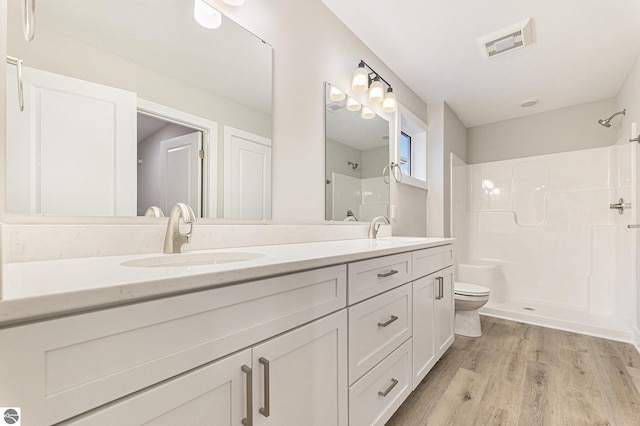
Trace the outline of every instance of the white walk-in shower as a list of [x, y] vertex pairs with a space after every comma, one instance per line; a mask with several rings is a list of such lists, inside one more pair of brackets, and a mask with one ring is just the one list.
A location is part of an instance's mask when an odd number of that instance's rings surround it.
[[[491, 288], [491, 299], [480, 313], [630, 342], [634, 322], [635, 276], [635, 230], [626, 228], [635, 221], [636, 198], [635, 159], [636, 143], [608, 147], [468, 165], [453, 154], [451, 161], [452, 215], [452, 234], [457, 240], [457, 280], [479, 284]], [[623, 210], [610, 208], [621, 200], [632, 207]]]

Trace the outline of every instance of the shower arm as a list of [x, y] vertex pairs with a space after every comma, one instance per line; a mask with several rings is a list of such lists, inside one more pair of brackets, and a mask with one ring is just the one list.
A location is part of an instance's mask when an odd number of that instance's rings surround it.
[[617, 112], [611, 115], [611, 116], [604, 120], [606, 122], [610, 122], [615, 116], [620, 115], [626, 115], [626, 109], [623, 110], [618, 112]]

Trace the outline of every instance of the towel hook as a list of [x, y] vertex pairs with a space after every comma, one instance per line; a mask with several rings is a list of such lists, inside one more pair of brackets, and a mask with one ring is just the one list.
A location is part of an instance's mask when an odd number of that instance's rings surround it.
[[35, 27], [35, 0], [23, 0], [23, 5], [22, 9], [23, 15], [23, 31], [25, 39], [28, 42], [32, 41], [34, 37]]

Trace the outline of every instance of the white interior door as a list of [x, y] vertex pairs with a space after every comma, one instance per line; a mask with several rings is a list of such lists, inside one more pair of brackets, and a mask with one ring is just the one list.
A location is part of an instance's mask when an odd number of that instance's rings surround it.
[[9, 212], [76, 215], [136, 215], [136, 94], [121, 90], [23, 66], [24, 111], [20, 112], [17, 101], [16, 66], [7, 66], [7, 208]]
[[189, 204], [199, 217], [201, 216], [201, 178], [201, 161], [199, 154], [202, 144], [202, 132], [196, 132], [166, 140], [161, 142], [162, 169], [161, 174], [163, 182], [163, 192], [164, 206], [161, 206], [167, 216], [173, 205], [179, 202]]
[[225, 160], [224, 169], [224, 217], [236, 219], [271, 219], [271, 140], [254, 134], [230, 127], [224, 126], [224, 156]]

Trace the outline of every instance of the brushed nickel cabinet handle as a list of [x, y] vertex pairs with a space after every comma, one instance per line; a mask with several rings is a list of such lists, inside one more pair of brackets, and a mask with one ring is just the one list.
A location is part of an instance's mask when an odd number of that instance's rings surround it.
[[246, 401], [246, 407], [247, 417], [242, 419], [242, 424], [245, 426], [253, 426], [253, 386], [252, 369], [246, 365], [242, 365], [241, 369], [246, 375], [246, 394], [247, 392]]
[[378, 395], [382, 397], [386, 397], [393, 389], [399, 382], [399, 381], [393, 378], [391, 379], [392, 383], [385, 391], [378, 391]]
[[396, 274], [400, 271], [394, 270], [390, 270], [389, 272], [383, 273], [379, 273], [376, 275], [380, 278], [385, 278]]
[[444, 281], [443, 277], [436, 277], [436, 281], [438, 282], [438, 292], [436, 297], [434, 298], [437, 300], [441, 300], [443, 297], [444, 296], [443, 291], [443, 281]]
[[19, 111], [24, 111], [24, 98], [23, 81], [23, 77], [22, 75], [23, 71], [22, 66], [23, 68], [23, 63], [22, 59], [20, 59], [10, 56], [6, 56], [6, 62], [17, 67], [17, 78], [18, 100]]
[[259, 412], [265, 417], [270, 417], [270, 364], [268, 360], [264, 357], [260, 357], [258, 362], [264, 366], [264, 407], [259, 408]]
[[395, 321], [398, 320], [398, 317], [392, 315], [389, 320], [383, 323], [378, 322], [378, 327], [384, 328], [385, 327], [386, 327]]

